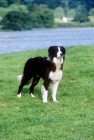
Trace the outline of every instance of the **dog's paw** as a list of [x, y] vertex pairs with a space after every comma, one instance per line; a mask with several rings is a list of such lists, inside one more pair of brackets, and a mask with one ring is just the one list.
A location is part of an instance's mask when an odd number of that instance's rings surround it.
[[43, 103], [47, 103], [47, 101], [43, 101]]
[[60, 101], [54, 100], [52, 101], [54, 102], [58, 102]]
[[21, 98], [21, 93], [16, 96], [19, 98]]
[[34, 94], [31, 93], [31, 97], [34, 98], [35, 97]]
[[47, 99], [44, 98], [43, 101], [43, 103], [47, 103], [48, 102]]
[[60, 102], [55, 98], [54, 97], [53, 102]]

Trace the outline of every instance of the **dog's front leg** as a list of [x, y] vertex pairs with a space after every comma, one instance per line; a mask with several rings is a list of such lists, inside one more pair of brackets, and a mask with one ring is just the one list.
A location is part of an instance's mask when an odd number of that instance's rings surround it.
[[51, 86], [52, 96], [53, 101], [55, 102], [60, 102], [58, 101], [57, 101], [56, 96], [58, 86], [59, 82], [60, 81], [54, 81], [56, 82], [52, 82]]
[[47, 103], [48, 91], [49, 90], [46, 90], [44, 85], [43, 84], [41, 88], [42, 98], [44, 103]]
[[50, 83], [49, 79], [48, 81], [44, 81], [44, 82], [41, 88], [42, 98], [44, 103], [47, 103], [48, 91], [48, 87]]

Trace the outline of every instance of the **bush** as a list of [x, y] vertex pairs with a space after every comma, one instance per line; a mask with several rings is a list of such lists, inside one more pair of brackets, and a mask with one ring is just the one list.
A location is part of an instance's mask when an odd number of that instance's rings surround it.
[[[45, 6], [41, 5], [39, 6], [35, 4], [36, 5], [30, 5], [28, 6], [28, 10], [26, 10], [26, 7], [18, 6], [18, 7], [14, 4], [9, 7], [10, 10], [14, 8], [14, 10], [10, 11], [4, 16], [2, 22], [2, 26], [4, 23], [4, 27], [8, 28], [9, 27], [9, 23], [15, 23], [22, 29], [20, 30], [24, 29], [28, 30], [33, 28], [31, 27], [38, 28], [48, 28], [53, 27], [54, 21], [54, 16], [53, 11], [48, 8]], [[7, 24], [8, 22], [8, 26]]]
[[28, 12], [27, 7], [24, 5], [11, 4], [8, 8], [9, 9], [12, 11], [13, 11], [16, 10], [14, 11], [24, 12]]
[[12, 22], [8, 22], [4, 24], [2, 28], [3, 29], [7, 29], [17, 31], [17, 30], [21, 31], [21, 29], [20, 25], [17, 24]]
[[76, 16], [74, 17], [74, 21], [79, 22], [88, 22], [89, 20], [88, 16], [87, 15], [82, 13], [80, 13], [76, 14]]
[[41, 20], [43, 23], [44, 27], [49, 28], [53, 26], [54, 22], [54, 15], [52, 11], [48, 9], [44, 9], [40, 11], [40, 16]]
[[90, 17], [91, 16], [94, 16], [94, 8], [92, 8], [89, 12]]
[[[7, 13], [3, 19], [3, 21], [2, 21], [4, 25], [7, 25], [8, 22], [8, 24], [9, 25], [5, 27], [9, 27], [10, 24], [9, 23], [11, 23], [15, 25], [16, 22], [16, 26], [17, 25], [22, 29], [32, 29], [32, 22], [30, 18], [30, 15], [24, 12], [12, 11], [8, 13]], [[14, 29], [12, 25], [13, 31]]]
[[43, 27], [48, 28], [53, 27], [54, 21], [54, 16], [53, 11], [50, 10], [46, 8], [47, 9], [42, 9], [36, 10], [33, 12], [31, 12], [31, 18], [33, 25], [34, 28], [42, 28]]
[[54, 11], [54, 17], [57, 18], [62, 19], [64, 15], [64, 11], [63, 8], [59, 7], [57, 7]]
[[65, 27], [63, 28], [68, 27], [94, 27], [94, 22], [81, 22], [83, 23], [75, 22], [65, 23], [55, 22], [54, 24], [54, 28]]

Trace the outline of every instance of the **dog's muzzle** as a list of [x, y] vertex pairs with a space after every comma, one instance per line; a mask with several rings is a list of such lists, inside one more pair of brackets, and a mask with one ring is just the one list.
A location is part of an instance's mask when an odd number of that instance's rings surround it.
[[63, 57], [63, 53], [61, 53], [60, 56]]

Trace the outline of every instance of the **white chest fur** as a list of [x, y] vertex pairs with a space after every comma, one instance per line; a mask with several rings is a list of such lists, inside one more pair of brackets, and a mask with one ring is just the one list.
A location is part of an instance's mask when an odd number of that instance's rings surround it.
[[61, 66], [62, 62], [63, 64], [63, 58], [56, 58], [56, 56], [53, 60], [54, 64], [55, 62], [56, 67], [56, 71], [55, 72], [51, 71], [49, 74], [49, 78], [53, 81], [60, 81], [62, 77], [62, 73], [63, 75], [61, 68], [60, 70]]
[[62, 70], [57, 70], [54, 72], [51, 71], [49, 74], [49, 78], [54, 82], [55, 81], [60, 81], [62, 77]]

